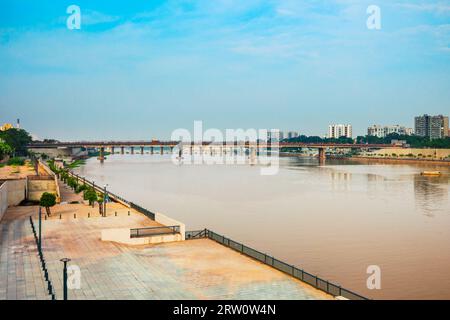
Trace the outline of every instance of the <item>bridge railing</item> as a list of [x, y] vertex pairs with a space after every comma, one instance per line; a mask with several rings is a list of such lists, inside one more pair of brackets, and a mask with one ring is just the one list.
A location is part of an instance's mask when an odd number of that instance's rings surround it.
[[194, 239], [207, 238], [215, 241], [220, 244], [239, 252], [258, 261], [285, 273], [322, 291], [334, 296], [340, 296], [352, 300], [369, 300], [365, 297], [319, 277], [275, 258], [224, 236], [216, 233], [208, 229], [202, 229], [204, 230], [188, 231], [185, 234], [186, 240]]

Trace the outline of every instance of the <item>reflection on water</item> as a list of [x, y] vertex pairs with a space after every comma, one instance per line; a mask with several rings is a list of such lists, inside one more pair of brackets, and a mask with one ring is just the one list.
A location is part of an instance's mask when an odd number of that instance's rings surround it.
[[[111, 190], [154, 211], [162, 212], [186, 223], [188, 229], [209, 228], [303, 268], [324, 278], [373, 298], [450, 298], [450, 233], [449, 168], [438, 168], [446, 174], [441, 177], [426, 177], [419, 175], [424, 168], [410, 165], [360, 164], [349, 161], [328, 161], [325, 166], [317, 166], [317, 160], [298, 157], [281, 157], [279, 174], [272, 176], [261, 176], [258, 166], [236, 165], [173, 165], [169, 156], [145, 155], [111, 155], [103, 165], [95, 159], [89, 159], [79, 172], [101, 184], [108, 183]], [[365, 287], [367, 277], [366, 270], [369, 265], [379, 265], [382, 271], [382, 290], [372, 291]]]
[[417, 206], [419, 211], [426, 215], [431, 217], [435, 215], [439, 210], [441, 203], [448, 203], [448, 176], [430, 176], [414, 175], [414, 186], [416, 206]]

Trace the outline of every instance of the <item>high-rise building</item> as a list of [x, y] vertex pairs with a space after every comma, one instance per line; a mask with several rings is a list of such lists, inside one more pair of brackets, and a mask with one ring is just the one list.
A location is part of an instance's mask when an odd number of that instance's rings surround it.
[[284, 139], [289, 139], [294, 138], [299, 136], [298, 132], [294, 131], [285, 131], [287, 132], [279, 131], [278, 132], [272, 131], [268, 131], [267, 133], [267, 137], [268, 141], [280, 141]]
[[370, 136], [376, 136], [382, 138], [386, 137], [387, 135], [395, 133], [401, 135], [411, 135], [413, 131], [413, 129], [398, 125], [386, 126], [374, 125], [370, 127], [368, 127], [367, 134]]
[[425, 114], [423, 116], [419, 116], [415, 117], [415, 135], [423, 137], [428, 137], [431, 139], [437, 139], [444, 138], [448, 136], [449, 126], [449, 122], [448, 117], [442, 115], [432, 116]]
[[287, 133], [287, 137], [288, 139], [295, 138], [299, 136], [298, 132], [294, 131], [288, 131]]
[[339, 124], [332, 124], [334, 125], [329, 125], [328, 132], [328, 138], [338, 138], [343, 137], [352, 138], [352, 126], [348, 124], [347, 125]]

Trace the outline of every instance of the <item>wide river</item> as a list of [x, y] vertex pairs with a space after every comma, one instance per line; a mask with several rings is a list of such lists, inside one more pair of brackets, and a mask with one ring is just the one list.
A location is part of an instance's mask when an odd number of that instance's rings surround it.
[[[292, 157], [280, 158], [280, 169], [277, 175], [261, 175], [259, 166], [241, 165], [176, 165], [165, 155], [115, 155], [109, 156], [103, 164], [91, 157], [85, 165], [74, 170], [101, 185], [107, 184], [110, 190], [154, 212], [160, 212], [185, 223], [187, 231], [207, 228], [299, 267], [319, 276], [374, 299], [410, 298], [421, 299], [450, 299], [450, 168], [410, 165], [362, 164], [346, 161], [329, 161], [321, 167], [315, 159]], [[381, 267], [381, 289], [368, 290], [366, 283], [368, 276], [367, 269], [371, 264]], [[437, 170], [445, 173], [440, 177], [430, 177], [419, 175], [422, 170]]]

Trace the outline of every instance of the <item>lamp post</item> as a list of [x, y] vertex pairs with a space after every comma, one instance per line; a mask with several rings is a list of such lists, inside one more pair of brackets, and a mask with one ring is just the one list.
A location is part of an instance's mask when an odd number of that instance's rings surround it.
[[38, 216], [39, 224], [39, 228], [38, 233], [39, 237], [38, 242], [39, 247], [39, 251], [41, 251], [42, 247], [41, 248], [42, 237], [41, 233], [42, 234], [41, 230], [42, 232], [42, 209], [40, 205], [39, 207], [39, 218]]
[[104, 187], [103, 203], [103, 213], [106, 218], [106, 206], [107, 196], [107, 192], [106, 187], [107, 189], [108, 184], [105, 184]]
[[68, 297], [67, 278], [67, 263], [72, 260], [68, 259], [70, 258], [64, 258], [60, 260], [64, 264], [63, 271], [63, 300], [69, 300], [67, 299]]

